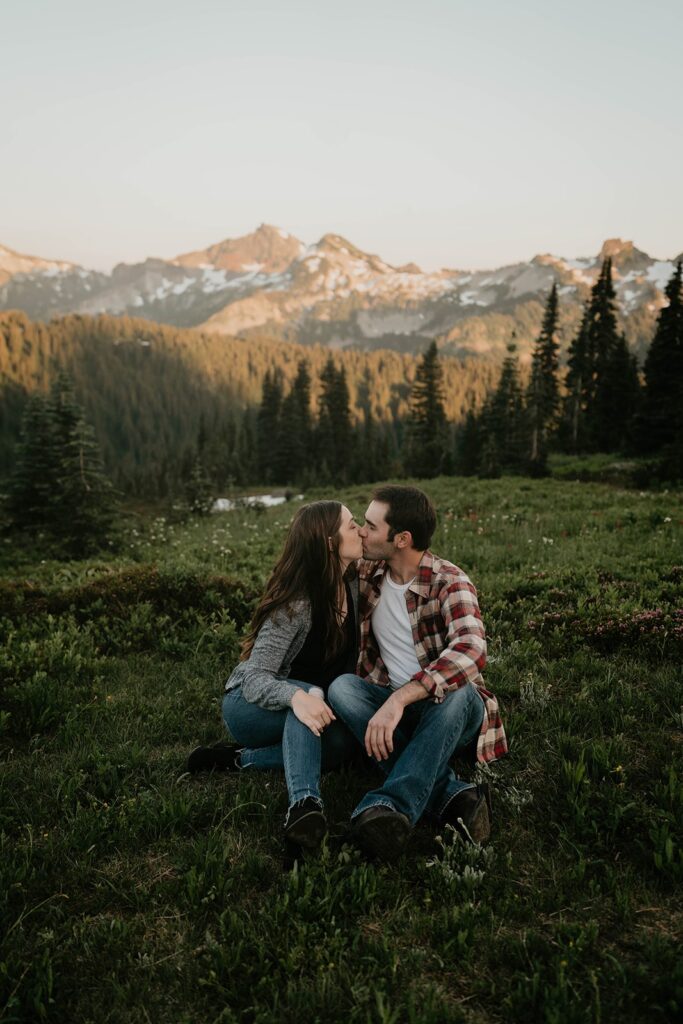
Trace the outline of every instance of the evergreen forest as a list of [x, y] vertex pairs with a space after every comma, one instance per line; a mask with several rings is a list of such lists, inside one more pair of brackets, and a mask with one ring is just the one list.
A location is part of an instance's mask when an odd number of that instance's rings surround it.
[[561, 354], [558, 327], [561, 311], [556, 285], [550, 291], [529, 366], [520, 366], [513, 335], [501, 367], [490, 361], [464, 361], [441, 356], [434, 340], [420, 357], [385, 351], [337, 351], [277, 342], [265, 338], [227, 339], [126, 318], [68, 316], [43, 325], [15, 312], [0, 315], [0, 467], [5, 527], [48, 531], [66, 552], [75, 551], [86, 535], [98, 543], [111, 534], [117, 495], [140, 500], [181, 499], [187, 512], [208, 513], [215, 498], [246, 487], [290, 487], [337, 486], [405, 476], [474, 475], [490, 479], [505, 474], [547, 476], [549, 455], [611, 453], [644, 459], [640, 482], [679, 479], [683, 473], [683, 344], [682, 265], [677, 264], [642, 367], [629, 348], [618, 318], [610, 258], [606, 258], [567, 350]]

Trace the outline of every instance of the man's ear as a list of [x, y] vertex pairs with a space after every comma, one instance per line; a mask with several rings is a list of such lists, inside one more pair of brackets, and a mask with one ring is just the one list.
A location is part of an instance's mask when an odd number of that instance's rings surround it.
[[412, 535], [410, 531], [403, 531], [400, 533], [395, 535], [396, 546], [400, 549], [404, 549], [412, 546]]

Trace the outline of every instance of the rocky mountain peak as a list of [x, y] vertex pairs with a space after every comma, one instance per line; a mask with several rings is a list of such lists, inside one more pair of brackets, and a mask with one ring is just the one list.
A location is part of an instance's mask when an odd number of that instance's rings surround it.
[[601, 261], [608, 257], [611, 258], [614, 267], [622, 272], [637, 268], [649, 262], [649, 256], [635, 247], [633, 242], [616, 238], [606, 240], [603, 244], [599, 256]]
[[64, 270], [74, 269], [75, 265], [66, 261], [55, 261], [18, 253], [7, 247], [0, 245], [0, 285], [17, 274], [28, 274], [36, 272], [56, 272]]
[[235, 239], [226, 239], [205, 249], [178, 256], [173, 262], [177, 265], [188, 267], [210, 266], [218, 270], [240, 273], [253, 271], [271, 274], [284, 272], [294, 260], [298, 258], [305, 248], [301, 242], [293, 236], [278, 228], [267, 224], [262, 224], [253, 232]]

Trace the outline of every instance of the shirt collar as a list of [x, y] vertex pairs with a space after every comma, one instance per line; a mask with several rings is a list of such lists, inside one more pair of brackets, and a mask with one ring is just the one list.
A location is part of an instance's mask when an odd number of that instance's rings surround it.
[[[429, 596], [433, 572], [434, 562], [434, 556], [428, 548], [424, 553], [417, 569], [416, 574], [408, 589], [419, 596], [424, 597]], [[387, 562], [383, 560], [378, 562], [371, 576], [373, 587], [377, 590], [380, 588], [382, 580], [387, 569]]]

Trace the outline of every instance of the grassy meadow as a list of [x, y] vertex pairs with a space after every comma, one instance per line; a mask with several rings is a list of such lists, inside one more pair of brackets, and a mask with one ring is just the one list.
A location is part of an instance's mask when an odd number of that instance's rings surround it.
[[[559, 481], [441, 479], [424, 483], [440, 513], [433, 549], [468, 571], [477, 586], [490, 644], [486, 681], [499, 697], [512, 748], [509, 756], [482, 772], [493, 789], [494, 831], [490, 845], [474, 849], [425, 825], [416, 829], [407, 853], [393, 867], [368, 863], [344, 838], [350, 810], [377, 776], [363, 763], [323, 778], [331, 834], [321, 854], [293, 868], [285, 862], [280, 831], [287, 800], [283, 777], [265, 774], [188, 777], [183, 766], [192, 746], [221, 738], [220, 697], [250, 611], [282, 541], [294, 503], [268, 510], [239, 510], [177, 525], [155, 514], [130, 518], [123, 553], [87, 562], [57, 562], [4, 548], [0, 553], [0, 902], [0, 1021], [106, 1022], [424, 1024], [511, 1022], [563, 1024], [680, 1020], [683, 1009], [681, 939], [683, 872], [683, 492], [646, 492]], [[337, 494], [361, 517], [372, 489], [364, 486]]]

